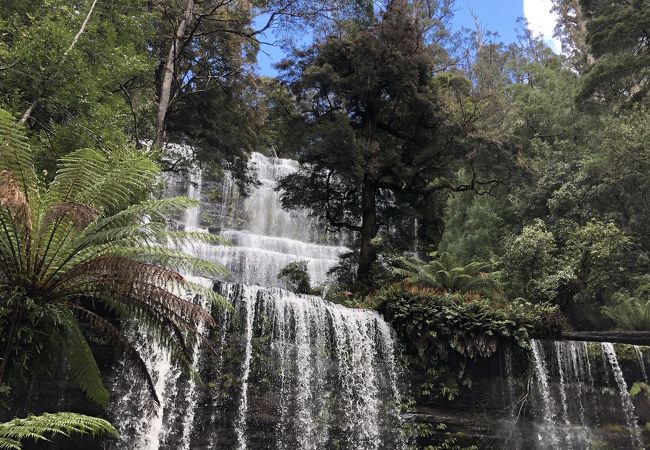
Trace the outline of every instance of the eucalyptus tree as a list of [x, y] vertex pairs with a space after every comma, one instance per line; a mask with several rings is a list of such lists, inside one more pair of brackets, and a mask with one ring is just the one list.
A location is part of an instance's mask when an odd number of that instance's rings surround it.
[[562, 46], [563, 53], [567, 55], [574, 69], [582, 73], [591, 65], [595, 63], [595, 59], [586, 40], [587, 34], [586, 18], [581, 4], [581, 0], [553, 0], [553, 11], [557, 14], [558, 18], [557, 24], [555, 30], [555, 36], [559, 38]]
[[290, 45], [288, 41], [295, 41], [295, 31], [299, 30], [301, 34], [328, 27], [340, 15], [358, 2], [351, 0], [265, 0], [252, 2], [236, 0], [181, 1], [159, 0], [151, 3], [159, 28], [166, 31], [152, 40], [152, 51], [159, 62], [155, 75], [156, 110], [153, 122], [153, 144], [159, 146], [167, 141], [191, 143], [199, 160], [214, 164], [231, 172], [242, 188], [251, 181], [247, 168], [249, 154], [264, 145], [265, 114], [261, 102], [263, 81], [256, 72], [256, 59], [263, 43], [269, 45]]
[[[471, 97], [471, 83], [451, 68], [450, 59], [441, 43], [447, 34], [444, 24], [447, 2], [408, 2], [399, 0], [390, 2], [378, 15], [353, 17], [335, 32], [281, 64], [283, 79], [295, 96], [299, 111], [290, 124], [292, 132], [287, 143], [297, 154], [304, 169], [280, 181], [284, 207], [310, 207], [330, 227], [350, 230], [358, 236], [359, 250], [357, 280], [360, 290], [368, 289], [372, 284], [372, 270], [377, 257], [375, 238], [381, 227], [387, 225], [388, 213], [396, 197], [404, 205], [416, 203], [437, 193], [453, 191], [489, 191], [497, 180], [483, 178], [478, 163], [487, 148], [495, 155], [500, 150], [486, 139], [472, 139], [472, 124], [477, 111]], [[470, 172], [466, 182], [457, 182], [456, 171], [463, 166]]]
[[74, 377], [90, 399], [104, 405], [110, 396], [104, 386], [89, 343], [89, 338], [110, 344], [128, 358], [145, 379], [155, 399], [157, 395], [145, 364], [122, 325], [132, 319], [147, 329], [147, 336], [168, 350], [175, 361], [190, 369], [192, 343], [202, 339], [197, 327], [214, 325], [214, 320], [207, 310], [187, 298], [189, 293], [202, 295], [220, 306], [226, 302], [212, 291], [189, 281], [178, 272], [185, 271], [211, 276], [221, 273], [222, 268], [173, 249], [199, 238], [219, 243], [219, 238], [208, 235], [168, 231], [162, 215], [177, 213], [197, 203], [184, 198], [150, 199], [150, 190], [159, 168], [140, 151], [122, 150], [107, 154], [88, 149], [73, 151], [61, 159], [54, 180], [46, 186], [34, 170], [33, 156], [22, 129], [7, 112], [0, 110], [0, 356], [0, 383], [10, 387], [66, 361]]
[[639, 0], [620, 2], [613, 2], [605, 0], [581, 0], [582, 11], [587, 21], [587, 31], [586, 40], [596, 61], [586, 74], [580, 96], [582, 100], [592, 99], [597, 104], [607, 101], [634, 100], [647, 102], [648, 94], [650, 90], [650, 13], [650, 2], [646, 0]]

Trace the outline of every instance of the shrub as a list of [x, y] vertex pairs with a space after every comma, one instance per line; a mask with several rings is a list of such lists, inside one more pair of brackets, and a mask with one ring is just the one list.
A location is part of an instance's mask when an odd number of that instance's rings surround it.
[[284, 283], [286, 288], [296, 293], [305, 294], [312, 294], [311, 281], [306, 262], [304, 261], [296, 261], [288, 264], [279, 271], [277, 278]]

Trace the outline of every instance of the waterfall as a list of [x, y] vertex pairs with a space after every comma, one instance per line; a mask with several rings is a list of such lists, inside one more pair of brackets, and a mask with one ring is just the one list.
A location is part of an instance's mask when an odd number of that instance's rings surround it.
[[646, 371], [643, 353], [639, 347], [640, 346], [633, 346], [633, 347], [639, 363], [639, 365], [644, 382], [647, 384], [649, 383], [648, 376]]
[[556, 341], [554, 344], [558, 364], [559, 382], [559, 390], [562, 409], [562, 418], [566, 426], [565, 441], [568, 447], [572, 446], [572, 441], [569, 429], [570, 425], [568, 409], [565, 376], [563, 348], [564, 347], [561, 342]]
[[611, 367], [616, 382], [618, 386], [622, 405], [633, 446], [636, 449], [643, 449], [644, 447], [641, 438], [640, 430], [639, 430], [632, 400], [628, 391], [627, 385], [620, 367], [614, 347], [611, 343], [602, 343], [602, 349], [603, 353], [607, 358]]
[[507, 388], [508, 410], [509, 419], [507, 428], [508, 436], [506, 443], [510, 444], [511, 441], [514, 448], [521, 448], [521, 436], [518, 429], [519, 415], [517, 404], [517, 400], [514, 376], [512, 347], [508, 346], [503, 352], [505, 373], [505, 383]]
[[[197, 346], [192, 356], [196, 368], [209, 385], [198, 384], [174, 368], [161, 350], [140, 339], [138, 350], [147, 355], [146, 362], [154, 377], [161, 404], [155, 408], [141, 400], [147, 396], [136, 383], [117, 383], [118, 396], [113, 407], [115, 422], [124, 435], [114, 448], [122, 450], [225, 449], [281, 448], [285, 449], [348, 448], [361, 449], [406, 448], [402, 436], [400, 376], [394, 334], [389, 325], [374, 311], [349, 308], [327, 302], [320, 297], [294, 294], [281, 288], [276, 274], [289, 262], [306, 261], [313, 285], [326, 283], [328, 272], [347, 248], [325, 233], [308, 211], [284, 211], [275, 188], [277, 178], [298, 170], [297, 162], [253, 153], [250, 166], [257, 171], [259, 185], [243, 200], [227, 176], [215, 183], [202, 180], [202, 171], [192, 170], [188, 180], [171, 180], [174, 187], [185, 186], [185, 195], [199, 200], [211, 189], [221, 190], [218, 205], [202, 202], [201, 207], [188, 209], [181, 218], [183, 229], [204, 232], [216, 228], [233, 246], [211, 245], [197, 242], [184, 250], [194, 255], [224, 265], [230, 274], [214, 286], [233, 305], [230, 311], [212, 311], [219, 328], [206, 334], [219, 355], [209, 355]], [[207, 287], [213, 284], [212, 280], [196, 279]]]
[[[196, 200], [201, 200], [202, 186], [202, 174], [201, 169], [197, 167], [192, 167], [190, 177], [188, 182], [187, 197]], [[200, 217], [199, 218], [200, 206], [195, 207], [189, 208], [185, 211], [183, 220], [186, 231], [195, 231], [199, 229]]]
[[[618, 448], [629, 448], [640, 449], [644, 447], [633, 404], [614, 345], [609, 343], [599, 345], [572, 341], [562, 341], [548, 342], [534, 340], [530, 342], [534, 374], [534, 384], [539, 397], [540, 408], [533, 407], [532, 415], [533, 425], [537, 431], [537, 442], [534, 448], [545, 449], [549, 448], [564, 449], [586, 449], [591, 448], [608, 433], [608, 425], [622, 425], [629, 434], [626, 442], [622, 442], [623, 435], [605, 439], [614, 439]], [[594, 369], [600, 365], [594, 365], [591, 358], [599, 358], [606, 364], [598, 370]], [[614, 378], [616, 390], [610, 388], [610, 376]], [[545, 353], [545, 347], [554, 350]]]
[[541, 342], [537, 340], [532, 340], [531, 347], [534, 364], [535, 377], [537, 381], [537, 386], [541, 397], [543, 408], [543, 419], [545, 424], [538, 436], [538, 440], [542, 442], [549, 440], [549, 448], [559, 448], [559, 438], [556, 432], [555, 421], [555, 404], [550, 392], [549, 379], [548, 370], [546, 366], [544, 351]]
[[[190, 378], [188, 381], [187, 398], [188, 403], [182, 425], [181, 445], [179, 450], [189, 450], [191, 441], [191, 433], [194, 422], [195, 413], [197, 401], [197, 391], [198, 387], [196, 381]], [[200, 341], [197, 340], [192, 351], [192, 363], [198, 369], [200, 369], [202, 355]], [[211, 287], [213, 282], [201, 277], [186, 276], [186, 278], [205, 287]], [[211, 307], [205, 299], [199, 296], [198, 303], [206, 309], [211, 310]], [[201, 323], [197, 330], [200, 335], [205, 335], [205, 324]]]

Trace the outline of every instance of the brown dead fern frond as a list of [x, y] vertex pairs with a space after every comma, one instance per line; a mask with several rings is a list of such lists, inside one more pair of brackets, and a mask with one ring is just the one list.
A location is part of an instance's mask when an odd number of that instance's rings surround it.
[[135, 282], [132, 292], [132, 298], [145, 301], [152, 307], [161, 306], [173, 312], [181, 318], [187, 323], [198, 324], [202, 323], [209, 327], [214, 327], [216, 324], [211, 314], [203, 307], [185, 299], [159, 286], [148, 283]]
[[396, 284], [402, 289], [408, 292], [419, 294], [427, 294], [435, 296], [443, 296], [448, 295], [448, 292], [443, 289], [430, 287], [424, 285], [420, 283], [415, 283], [406, 281], [402, 281]]
[[[135, 303], [147, 307], [164, 315], [172, 315], [185, 322], [189, 325], [194, 325], [202, 323], [211, 328], [216, 325], [211, 313], [201, 306], [190, 301], [158, 285], [142, 281], [115, 277], [106, 278], [94, 276], [87, 278], [88, 285], [110, 297], [118, 298], [125, 303]], [[80, 286], [79, 294], [83, 294], [83, 286]]]
[[44, 220], [44, 224], [50, 224], [55, 222], [64, 218], [69, 218], [77, 228], [84, 228], [95, 220], [98, 216], [98, 212], [92, 208], [81, 203], [73, 202], [64, 202], [50, 208]]
[[177, 272], [164, 267], [144, 262], [129, 257], [117, 255], [102, 255], [79, 264], [67, 273], [68, 278], [90, 274], [98, 274], [118, 279], [125, 279], [132, 283], [138, 280], [160, 285], [167, 287], [171, 285], [184, 284], [186, 279]]
[[32, 229], [32, 225], [31, 214], [28, 201], [25, 195], [20, 189], [12, 173], [7, 170], [3, 170], [0, 174], [0, 205], [9, 210], [16, 220], [24, 225], [29, 234]]

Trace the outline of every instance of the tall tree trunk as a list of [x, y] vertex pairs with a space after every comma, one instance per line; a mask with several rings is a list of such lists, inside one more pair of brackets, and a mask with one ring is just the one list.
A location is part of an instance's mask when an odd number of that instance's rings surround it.
[[642, 331], [580, 331], [576, 332], [563, 332], [558, 336], [557, 336], [552, 339], [594, 342], [624, 343], [625, 344], [646, 346], [650, 345], [650, 332]]
[[169, 51], [162, 70], [162, 79], [159, 91], [159, 101], [157, 114], [155, 135], [153, 141], [153, 145], [162, 146], [165, 138], [166, 124], [167, 115], [171, 99], [171, 93], [174, 76], [174, 71], [179, 52], [182, 47], [182, 42], [188, 25], [192, 19], [195, 5], [195, 0], [187, 0], [187, 4], [182, 17], [175, 30], [173, 39], [170, 45]]
[[363, 183], [362, 190], [362, 221], [360, 235], [360, 245], [359, 262], [357, 274], [357, 284], [360, 290], [367, 292], [371, 285], [371, 270], [376, 258], [376, 250], [373, 246], [372, 241], [375, 237], [377, 232], [376, 190], [375, 185], [366, 178]]
[[582, 11], [580, 1], [577, 1], [575, 7], [576, 21], [580, 34], [584, 41], [582, 44], [584, 47], [586, 62], [588, 66], [592, 66], [595, 62], [595, 58], [591, 52], [591, 48], [589, 44], [587, 44], [586, 40], [587, 32], [586, 21]]

